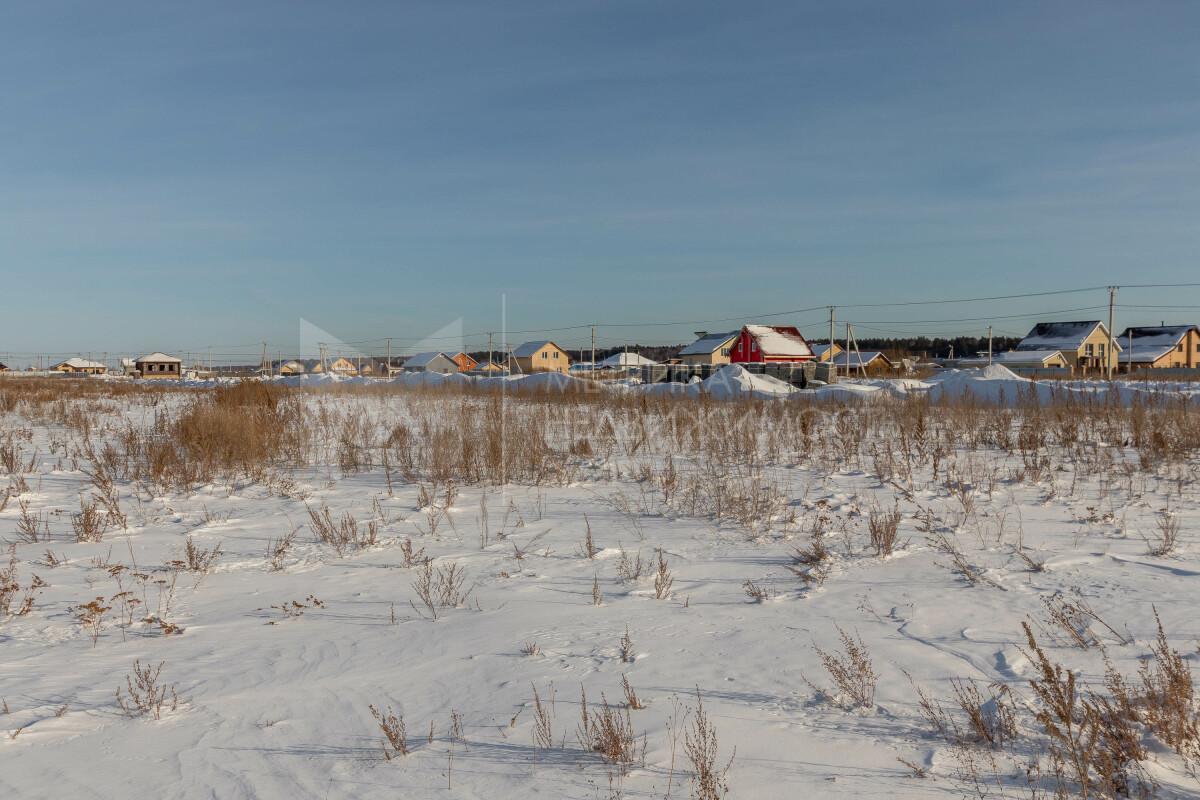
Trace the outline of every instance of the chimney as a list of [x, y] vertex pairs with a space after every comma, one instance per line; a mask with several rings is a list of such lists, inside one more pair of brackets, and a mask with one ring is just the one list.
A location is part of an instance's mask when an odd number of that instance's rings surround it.
[[706, 337], [709, 333], [706, 331], [694, 331], [694, 334], [698, 340]]

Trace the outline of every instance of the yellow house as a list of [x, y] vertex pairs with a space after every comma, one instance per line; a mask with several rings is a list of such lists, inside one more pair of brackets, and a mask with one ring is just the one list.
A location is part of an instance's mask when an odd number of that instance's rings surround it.
[[1105, 369], [1109, 366], [1118, 366], [1121, 349], [1120, 343], [1112, 340], [1107, 327], [1100, 321], [1039, 322], [1016, 347], [1016, 351], [1060, 351], [1068, 366], [1075, 367]]
[[73, 357], [53, 366], [52, 370], [64, 373], [69, 373], [94, 375], [101, 375], [107, 373], [107, 367], [105, 364], [77, 357]]
[[843, 347], [835, 342], [831, 344], [822, 344], [812, 345], [813, 352], [817, 355], [818, 362], [827, 362], [843, 353]]
[[733, 345], [741, 331], [736, 331], [724, 333], [709, 333], [705, 331], [696, 331], [696, 340], [682, 349], [678, 355], [679, 363], [690, 365], [718, 365], [730, 363], [730, 356]]
[[1118, 341], [1129, 348], [1127, 354], [1121, 358], [1122, 365], [1131, 364], [1133, 368], [1192, 368], [1200, 365], [1200, 328], [1194, 325], [1138, 327], [1127, 328], [1120, 336]]
[[516, 367], [516, 372], [522, 373], [555, 372], [566, 374], [570, 366], [570, 358], [566, 352], [551, 341], [541, 341], [527, 342], [513, 350], [512, 354]]

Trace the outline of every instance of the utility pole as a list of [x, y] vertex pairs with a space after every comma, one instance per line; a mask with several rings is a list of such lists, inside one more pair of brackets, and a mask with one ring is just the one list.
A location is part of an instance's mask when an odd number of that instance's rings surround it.
[[835, 329], [835, 307], [830, 305], [829, 310], [830, 317], [829, 322], [829, 335], [828, 358], [832, 371], [832, 375], [836, 378], [836, 364], [833, 353]]
[[494, 362], [493, 351], [493, 332], [488, 332], [488, 372], [491, 373]]
[[851, 336], [851, 327], [849, 322], [845, 323], [846, 329], [846, 342], [844, 352], [847, 357], [847, 361], [846, 376], [850, 378], [851, 372], [850, 358]]
[[593, 374], [593, 378], [596, 369], [595, 338], [595, 327], [594, 324], [591, 328], [591, 361], [590, 370]]
[[387, 377], [391, 378], [392, 367], [391, 344], [392, 339], [389, 336], [386, 341], [387, 342], [386, 361], [386, 369]]
[[1131, 377], [1132, 376], [1133, 364], [1133, 336], [1132, 329], [1130, 329], [1128, 337], [1127, 371]]
[[1108, 287], [1110, 296], [1109, 301], [1108, 326], [1108, 341], [1105, 352], [1107, 377], [1111, 381], [1113, 374], [1113, 352], [1116, 343], [1113, 331], [1113, 320], [1114, 314], [1115, 298], [1118, 287], [1114, 285]]
[[993, 326], [989, 325], [988, 330], [988, 361], [989, 367], [993, 362]]

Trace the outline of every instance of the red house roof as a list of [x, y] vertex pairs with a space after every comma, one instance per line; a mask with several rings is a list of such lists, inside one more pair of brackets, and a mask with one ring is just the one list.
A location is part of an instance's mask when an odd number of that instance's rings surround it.
[[736, 363], [774, 361], [786, 362], [814, 360], [815, 353], [796, 327], [788, 326], [745, 325], [740, 333], [738, 339], [731, 352], [731, 360]]

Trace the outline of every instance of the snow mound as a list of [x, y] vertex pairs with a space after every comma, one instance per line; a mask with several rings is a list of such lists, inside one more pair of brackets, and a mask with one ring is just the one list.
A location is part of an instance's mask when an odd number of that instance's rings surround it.
[[724, 366], [699, 384], [701, 391], [716, 399], [733, 399], [741, 397], [771, 398], [789, 395], [797, 391], [794, 387], [785, 382], [770, 376], [752, 374], [739, 364], [730, 364]]

